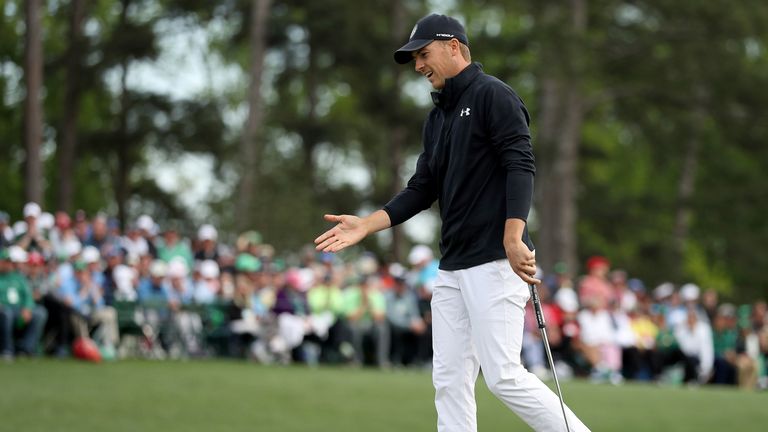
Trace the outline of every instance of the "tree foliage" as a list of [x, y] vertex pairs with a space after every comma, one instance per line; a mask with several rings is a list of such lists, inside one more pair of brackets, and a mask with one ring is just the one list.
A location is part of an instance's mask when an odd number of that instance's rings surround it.
[[[212, 173], [231, 193], [213, 193], [201, 204], [225, 232], [241, 225], [255, 228], [279, 248], [298, 249], [324, 227], [321, 214], [365, 212], [383, 205], [414, 169], [413, 158], [420, 150], [421, 123], [430, 107], [425, 83], [415, 72], [392, 63], [392, 51], [405, 41], [414, 22], [436, 5], [466, 22], [474, 60], [515, 88], [532, 112], [534, 143], [539, 169], [532, 227], [535, 240], [556, 232], [572, 236], [576, 256], [548, 241], [540, 242], [542, 263], [568, 260], [575, 274], [589, 255], [602, 254], [648, 283], [692, 281], [738, 299], [768, 294], [763, 268], [768, 268], [768, 255], [761, 248], [768, 240], [768, 226], [761, 217], [768, 212], [768, 196], [763, 169], [768, 163], [768, 126], [761, 116], [768, 100], [767, 9], [759, 0], [720, 1], [664, 0], [552, 2], [487, 0], [472, 2], [310, 0], [273, 0], [269, 11], [262, 90], [265, 116], [259, 135], [264, 147], [258, 160], [258, 187], [251, 212], [233, 212], [234, 186], [243, 174], [237, 145], [244, 128], [250, 60], [251, 0], [217, 2], [168, 0], [86, 0], [80, 53], [71, 49], [69, 15], [74, 1], [45, 1], [44, 38], [44, 207], [53, 211], [60, 202], [55, 184], [72, 181], [74, 208], [118, 214], [127, 224], [144, 210], [164, 218], [200, 223], [201, 213], [185, 206], [176, 194], [159, 187], [156, 156], [172, 161], [194, 153], [214, 160]], [[24, 201], [23, 101], [24, 1], [0, 2], [0, 89], [4, 98], [0, 110], [0, 206], [17, 218]], [[128, 78], [140, 68], [161, 62], [168, 53], [161, 41], [181, 30], [205, 34], [208, 81], [217, 85], [228, 74], [236, 74], [227, 88], [211, 84], [211, 90], [182, 98]], [[61, 177], [55, 159], [64, 135], [73, 79], [67, 79], [67, 65], [78, 65], [75, 168], [72, 175]], [[380, 243], [373, 237], [364, 245], [388, 257], [401, 258], [408, 242]], [[556, 167], [565, 162], [574, 168], [572, 175], [558, 177]], [[572, 121], [573, 107], [580, 109], [578, 121]], [[574, 218], [559, 217], [573, 210]]]

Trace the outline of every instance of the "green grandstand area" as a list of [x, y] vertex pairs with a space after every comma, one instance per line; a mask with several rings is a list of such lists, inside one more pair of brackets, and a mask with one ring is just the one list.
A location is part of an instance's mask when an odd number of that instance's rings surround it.
[[[23, 359], [0, 365], [0, 431], [137, 431], [148, 432], [201, 431], [350, 432], [433, 431], [435, 422], [430, 376], [427, 371], [401, 370], [383, 371], [366, 369], [266, 366], [234, 361], [124, 361], [97, 364], [69, 361]], [[566, 401], [594, 431], [765, 431], [768, 424], [768, 392], [746, 392], [731, 388], [707, 387], [692, 388], [639, 384], [609, 385], [577, 380], [563, 383]], [[480, 379], [477, 388], [480, 432], [530, 430], [489, 393]]]

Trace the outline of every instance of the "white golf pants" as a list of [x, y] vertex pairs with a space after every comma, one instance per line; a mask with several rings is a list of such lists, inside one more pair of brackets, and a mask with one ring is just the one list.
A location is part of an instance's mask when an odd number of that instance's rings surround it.
[[[477, 426], [474, 387], [480, 368], [491, 392], [536, 431], [566, 431], [559, 397], [534, 375], [526, 370], [521, 362], [521, 350], [523, 334], [524, 307], [529, 298], [529, 289], [526, 283], [515, 274], [507, 260], [498, 260], [474, 267], [455, 271], [439, 271], [432, 298], [433, 336], [433, 380], [439, 432], [477, 432]], [[566, 407], [571, 432], [590, 431], [587, 427]]]

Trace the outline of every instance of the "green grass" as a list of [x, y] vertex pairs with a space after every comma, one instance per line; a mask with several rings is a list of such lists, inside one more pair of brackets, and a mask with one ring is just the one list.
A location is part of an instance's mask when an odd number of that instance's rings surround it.
[[[427, 372], [405, 371], [382, 372], [373, 370], [263, 366], [242, 362], [212, 361], [178, 362], [125, 361], [95, 365], [72, 361], [26, 360], [0, 366], [0, 431], [163, 431], [274, 431], [278, 432], [309, 431], [358, 432], [435, 431], [435, 418], [430, 377]], [[593, 431], [727, 431], [740, 432], [768, 430], [768, 393], [743, 392], [724, 388], [675, 388], [633, 384], [617, 387], [572, 380], [563, 384], [566, 401]], [[530, 430], [489, 393], [481, 379], [477, 384], [480, 432]]]

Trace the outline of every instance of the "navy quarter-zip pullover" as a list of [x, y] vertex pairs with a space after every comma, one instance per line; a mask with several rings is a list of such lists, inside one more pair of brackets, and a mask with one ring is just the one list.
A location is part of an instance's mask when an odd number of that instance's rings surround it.
[[[483, 72], [480, 64], [472, 63], [453, 78], [447, 79], [443, 91], [431, 93], [435, 106], [428, 115], [423, 132], [423, 151], [419, 157], [415, 172], [404, 189], [384, 206], [393, 227], [401, 223], [438, 201], [442, 221], [440, 247], [442, 255], [439, 268], [450, 271], [468, 268], [506, 257], [503, 241], [505, 221], [510, 218], [527, 220], [531, 204], [535, 169], [529, 126], [529, 115], [522, 101], [510, 87], [498, 79]], [[522, 240], [533, 250], [526, 226]]]

